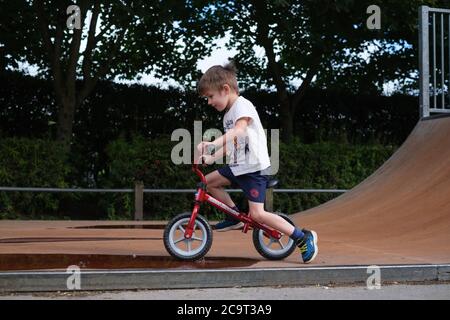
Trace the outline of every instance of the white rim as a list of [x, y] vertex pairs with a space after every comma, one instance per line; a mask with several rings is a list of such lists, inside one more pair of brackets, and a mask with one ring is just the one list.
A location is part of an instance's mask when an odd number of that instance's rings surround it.
[[[199, 253], [206, 246], [207, 240], [207, 231], [204, 225], [196, 220], [195, 220], [193, 233], [191, 239], [185, 239], [184, 234], [185, 227], [189, 222], [190, 218], [184, 218], [176, 222], [171, 228], [169, 234], [169, 242], [172, 249], [178, 254], [182, 256], [187, 257], [193, 256]], [[176, 231], [180, 231], [182, 233], [175, 239], [174, 239]], [[199, 247], [193, 249], [193, 245], [198, 243], [199, 241], [200, 243]], [[200, 237], [196, 236], [201, 233]]]
[[284, 254], [290, 250], [292, 245], [293, 245], [293, 240], [289, 237], [283, 234], [282, 235], [280, 239], [276, 239], [271, 237], [269, 238], [264, 235], [264, 231], [259, 229], [258, 234], [258, 239], [263, 250], [267, 253], [273, 255], [280, 255]]

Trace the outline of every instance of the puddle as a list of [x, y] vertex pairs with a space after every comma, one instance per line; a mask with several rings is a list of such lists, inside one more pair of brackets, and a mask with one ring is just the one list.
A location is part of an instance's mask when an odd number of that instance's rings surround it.
[[138, 241], [149, 240], [163, 240], [159, 237], [145, 237], [147, 238], [139, 237], [35, 237], [37, 238], [29, 237], [22, 237], [20, 238], [12, 238], [0, 239], [0, 243], [7, 243], [5, 244], [14, 243], [34, 243], [57, 242], [70, 242], [77, 241], [75, 242], [84, 241], [119, 241], [130, 240], [134, 241], [134, 240]]
[[193, 262], [180, 261], [168, 256], [123, 255], [107, 255], [85, 254], [2, 254], [0, 257], [0, 271], [21, 270], [56, 269], [66, 269], [70, 266], [74, 265], [78, 266], [82, 269], [130, 269], [136, 268], [155, 269], [209, 269], [232, 268], [247, 267], [259, 262], [255, 259], [226, 257], [228, 258], [212, 257]]
[[[167, 224], [155, 224], [137, 225], [133, 225], [129, 224], [131, 225], [98, 225], [86, 226], [68, 227], [68, 229], [161, 229], [159, 230], [165, 229], [166, 225]], [[215, 228], [215, 224], [213, 225], [211, 224], [212, 229], [214, 230]]]
[[68, 229], [164, 229], [166, 225], [167, 224], [149, 224], [145, 225], [98, 225], [86, 226], [68, 227]]

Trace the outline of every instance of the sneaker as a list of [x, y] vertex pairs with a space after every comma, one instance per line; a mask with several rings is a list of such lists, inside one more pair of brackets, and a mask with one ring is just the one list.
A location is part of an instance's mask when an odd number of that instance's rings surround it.
[[304, 232], [305, 236], [301, 239], [298, 241], [297, 245], [300, 249], [301, 255], [304, 263], [309, 263], [314, 260], [317, 255], [318, 251], [317, 240], [317, 235], [315, 231], [303, 229], [302, 231]]
[[235, 230], [243, 228], [244, 224], [244, 223], [238, 220], [236, 220], [226, 219], [216, 224], [215, 229], [216, 231], [221, 232], [232, 230]]

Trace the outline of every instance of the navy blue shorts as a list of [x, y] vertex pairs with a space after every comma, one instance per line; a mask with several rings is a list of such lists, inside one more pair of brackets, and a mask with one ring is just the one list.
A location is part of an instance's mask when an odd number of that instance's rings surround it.
[[245, 174], [237, 176], [234, 175], [229, 166], [225, 166], [218, 169], [218, 172], [232, 183], [238, 186], [243, 190], [245, 195], [247, 199], [253, 202], [261, 203], [265, 203], [265, 198], [268, 179], [266, 176], [262, 175], [260, 171]]

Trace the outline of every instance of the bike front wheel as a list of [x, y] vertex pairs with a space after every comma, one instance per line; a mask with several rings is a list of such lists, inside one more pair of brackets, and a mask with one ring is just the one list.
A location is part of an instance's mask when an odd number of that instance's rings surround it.
[[[280, 239], [276, 239], [269, 236], [261, 229], [253, 229], [253, 242], [256, 249], [262, 256], [270, 260], [280, 260], [285, 258], [291, 254], [294, 250], [296, 246], [295, 242], [287, 235], [283, 234]], [[286, 214], [280, 213], [275, 213], [284, 219], [292, 225], [295, 225]]]
[[193, 233], [191, 239], [186, 239], [184, 235], [187, 226], [190, 220], [191, 214], [192, 213], [186, 212], [176, 216], [169, 222], [164, 231], [163, 239], [166, 250], [168, 251], [170, 255], [178, 259], [188, 261], [194, 261], [203, 258], [211, 248], [212, 242], [212, 231], [211, 227], [205, 218], [200, 215], [197, 215], [194, 225]]

